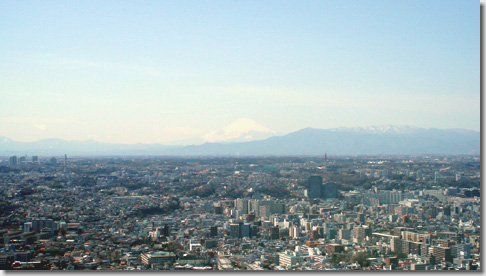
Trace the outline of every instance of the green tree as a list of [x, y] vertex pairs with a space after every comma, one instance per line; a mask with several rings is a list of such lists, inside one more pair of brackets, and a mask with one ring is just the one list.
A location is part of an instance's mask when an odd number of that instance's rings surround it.
[[351, 262], [355, 262], [361, 265], [361, 267], [365, 267], [369, 266], [370, 262], [366, 259], [370, 258], [370, 255], [367, 253], [359, 252], [361, 253], [358, 253], [351, 258]]

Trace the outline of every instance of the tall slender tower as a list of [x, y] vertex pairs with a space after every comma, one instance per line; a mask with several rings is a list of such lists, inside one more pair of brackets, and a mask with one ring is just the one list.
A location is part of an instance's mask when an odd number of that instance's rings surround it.
[[65, 154], [64, 167], [64, 173], [68, 172], [67, 171], [67, 154]]

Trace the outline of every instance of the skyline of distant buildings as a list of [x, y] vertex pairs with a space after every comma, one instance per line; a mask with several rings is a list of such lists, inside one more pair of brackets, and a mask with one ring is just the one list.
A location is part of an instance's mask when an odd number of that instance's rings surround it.
[[57, 161], [63, 157], [40, 157], [40, 165], [29, 162], [9, 167], [11, 156], [0, 161], [0, 267], [7, 269], [29, 269], [79, 270], [83, 269], [118, 270], [432, 270], [480, 270], [480, 188], [480, 159], [474, 156], [356, 157], [270, 157], [234, 158], [230, 157], [196, 158], [146, 157], [72, 158], [66, 167], [67, 155], [62, 163]]

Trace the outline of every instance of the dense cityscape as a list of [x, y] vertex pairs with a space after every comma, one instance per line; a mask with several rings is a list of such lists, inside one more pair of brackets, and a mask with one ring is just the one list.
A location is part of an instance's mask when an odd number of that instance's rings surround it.
[[37, 270], [480, 270], [480, 208], [480, 159], [479, 155], [419, 156], [326, 156], [316, 157], [103, 157], [41, 156], [6, 156], [0, 159], [0, 270], [32, 269]]

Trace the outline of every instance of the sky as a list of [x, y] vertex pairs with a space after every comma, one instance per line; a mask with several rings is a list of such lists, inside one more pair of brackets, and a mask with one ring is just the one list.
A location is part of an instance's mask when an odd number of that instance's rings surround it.
[[427, 128], [458, 128], [480, 130], [480, 7], [478, 1], [415, 1], [411, 0], [335, 1], [254, 0], [244, 1], [180, 1], [93, 1], [5, 1], [0, 2], [0, 135], [18, 141], [32, 141], [49, 138], [72, 140], [94, 140], [113, 143], [175, 143], [201, 136], [221, 128], [240, 118], [249, 118], [279, 133], [289, 133], [307, 127], [319, 128], [352, 127], [379, 125], [409, 125]]

